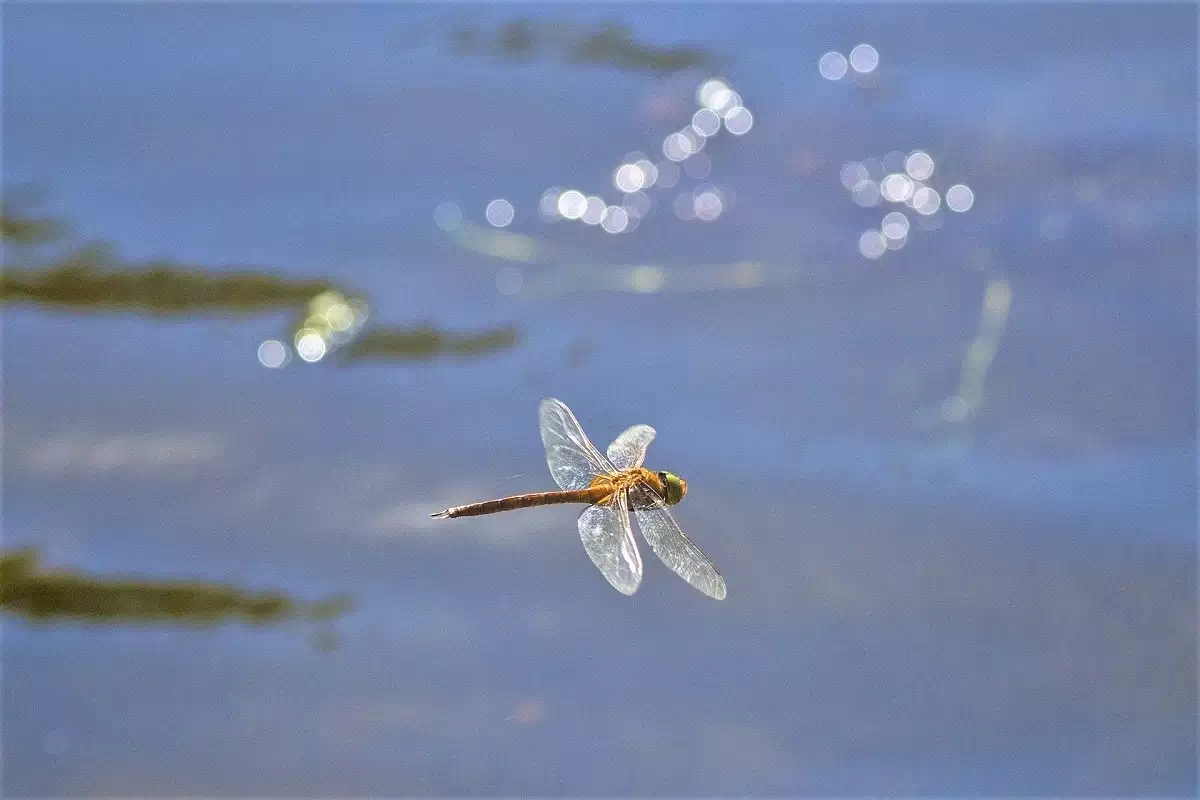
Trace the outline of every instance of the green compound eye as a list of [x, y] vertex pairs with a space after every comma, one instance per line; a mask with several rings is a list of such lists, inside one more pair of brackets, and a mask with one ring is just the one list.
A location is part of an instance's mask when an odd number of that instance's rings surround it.
[[670, 505], [678, 504], [686, 494], [687, 488], [686, 481], [673, 473], [663, 471], [658, 473], [659, 479], [663, 482], [665, 489], [665, 502]]

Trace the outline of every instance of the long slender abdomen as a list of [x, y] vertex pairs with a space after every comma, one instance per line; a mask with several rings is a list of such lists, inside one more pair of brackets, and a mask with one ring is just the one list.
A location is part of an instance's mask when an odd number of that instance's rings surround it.
[[611, 491], [596, 487], [572, 491], [556, 491], [525, 494], [449, 508], [430, 515], [434, 518], [453, 518], [488, 514], [542, 505], [573, 503], [593, 503], [601, 501]]

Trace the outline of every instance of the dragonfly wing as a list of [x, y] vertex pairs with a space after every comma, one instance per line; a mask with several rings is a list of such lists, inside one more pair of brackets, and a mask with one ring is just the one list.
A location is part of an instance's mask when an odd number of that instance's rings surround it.
[[631, 528], [627, 493], [620, 490], [609, 505], [592, 505], [581, 514], [578, 521], [579, 530], [586, 552], [607, 580], [619, 591], [627, 595], [635, 594], [642, 578], [643, 565]]
[[539, 410], [539, 423], [541, 436], [546, 452], [547, 462], [555, 482], [564, 490], [575, 490], [587, 488], [595, 476], [614, 472], [613, 467], [604, 456], [600, 454], [588, 439], [570, 409], [559, 400], [551, 398], [542, 401]]
[[642, 424], [630, 427], [618, 436], [609, 446], [607, 452], [608, 459], [617, 470], [623, 470], [633, 467], [641, 466], [645, 456], [647, 448], [656, 435], [655, 430], [650, 426]]
[[641, 532], [656, 554], [665, 565], [701, 592], [720, 601], [726, 597], [726, 585], [713, 563], [688, 538], [674, 519], [663, 500], [652, 491], [641, 486], [633, 490], [633, 509]]

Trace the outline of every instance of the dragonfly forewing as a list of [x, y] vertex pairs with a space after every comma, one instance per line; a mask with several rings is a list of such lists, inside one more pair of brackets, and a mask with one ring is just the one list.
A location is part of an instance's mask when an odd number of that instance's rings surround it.
[[579, 517], [578, 524], [580, 535], [588, 555], [611, 585], [624, 594], [631, 595], [635, 593], [642, 579], [643, 565], [631, 528], [627, 493], [620, 490], [609, 504], [598, 504], [590, 506]]
[[701, 592], [715, 599], [722, 600], [727, 596], [725, 582], [713, 564], [704, 554], [684, 533], [661, 498], [652, 491], [644, 487], [633, 488], [632, 502], [634, 515], [642, 534], [661, 561], [669, 568]]
[[620, 434], [609, 446], [607, 450], [607, 458], [617, 470], [624, 470], [633, 467], [638, 467], [642, 465], [648, 447], [656, 435], [655, 429], [647, 425], [642, 424], [632, 426]]
[[542, 401], [539, 410], [539, 422], [541, 437], [545, 448], [548, 466], [556, 483], [564, 490], [575, 490], [587, 488], [595, 476], [614, 472], [612, 465], [592, 444], [569, 408], [560, 401], [552, 398]]

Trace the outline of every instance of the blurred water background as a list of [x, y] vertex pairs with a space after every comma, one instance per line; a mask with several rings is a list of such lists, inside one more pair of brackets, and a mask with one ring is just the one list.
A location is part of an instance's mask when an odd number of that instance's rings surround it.
[[[563, 5], [6, 4], [3, 10], [4, 309], [3, 314], [3, 793], [7, 795], [612, 795], [1011, 794], [1192, 795], [1196, 793], [1196, 8], [1193, 4]], [[647, 464], [690, 481], [676, 517], [725, 573], [730, 597], [714, 604], [647, 556], [647, 578], [633, 599], [615, 593], [587, 560], [566, 507], [439, 523], [427, 515], [448, 505], [552, 487], [535, 424], [538, 400], [564, 399], [600, 447], [633, 422], [658, 428]]]

